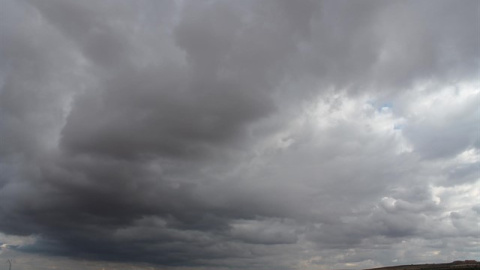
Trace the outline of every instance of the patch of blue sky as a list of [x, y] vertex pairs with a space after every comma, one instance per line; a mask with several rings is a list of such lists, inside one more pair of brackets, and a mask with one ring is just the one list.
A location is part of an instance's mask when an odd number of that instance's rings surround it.
[[393, 108], [393, 103], [391, 102], [382, 102], [377, 100], [371, 99], [366, 101], [367, 104], [373, 107], [379, 112], [390, 110]]
[[386, 103], [382, 103], [382, 105], [378, 107], [378, 111], [380, 112], [390, 110], [393, 108], [393, 104], [390, 102], [384, 102]]
[[404, 124], [396, 123], [393, 125], [393, 129], [396, 130], [402, 130], [404, 128]]

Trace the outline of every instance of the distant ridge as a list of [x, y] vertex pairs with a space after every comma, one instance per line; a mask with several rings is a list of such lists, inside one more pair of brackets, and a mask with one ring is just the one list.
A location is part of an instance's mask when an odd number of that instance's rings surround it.
[[455, 261], [450, 263], [428, 264], [417, 264], [407, 265], [391, 266], [376, 268], [364, 269], [367, 270], [436, 270], [459, 269], [473, 269], [477, 270], [480, 269], [480, 262], [473, 260], [466, 260], [464, 261]]

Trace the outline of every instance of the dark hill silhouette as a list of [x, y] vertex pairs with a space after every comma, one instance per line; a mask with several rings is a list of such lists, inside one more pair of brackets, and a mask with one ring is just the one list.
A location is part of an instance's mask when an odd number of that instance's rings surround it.
[[450, 263], [428, 264], [416, 264], [406, 265], [390, 266], [377, 268], [365, 269], [366, 270], [461, 270], [480, 270], [480, 262], [473, 260], [467, 260], [463, 261], [454, 261]]

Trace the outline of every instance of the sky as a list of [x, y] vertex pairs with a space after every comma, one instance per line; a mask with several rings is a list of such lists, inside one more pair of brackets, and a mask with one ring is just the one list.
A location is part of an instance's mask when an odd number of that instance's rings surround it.
[[44, 269], [131, 270], [277, 269], [286, 270], [358, 269], [388, 265], [449, 262], [455, 260], [480, 259], [480, 2], [476, 0], [398, 0], [326, 1], [254, 0], [83, 0], [0, 0], [0, 269], [7, 269], [10, 259], [14, 270]]

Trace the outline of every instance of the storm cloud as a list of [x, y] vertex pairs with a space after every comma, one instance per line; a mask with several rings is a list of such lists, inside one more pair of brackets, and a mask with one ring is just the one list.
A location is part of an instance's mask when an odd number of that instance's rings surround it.
[[52, 264], [73, 270], [83, 260], [82, 269], [126, 269], [131, 266], [164, 269], [293, 269], [362, 268], [384, 265], [479, 259], [480, 231], [479, 173], [480, 159], [480, 79], [479, 1], [286, 1], [146, 1], [1, 0], [0, 21], [0, 258], [15, 257], [17, 269], [29, 269], [31, 260], [46, 270]]

